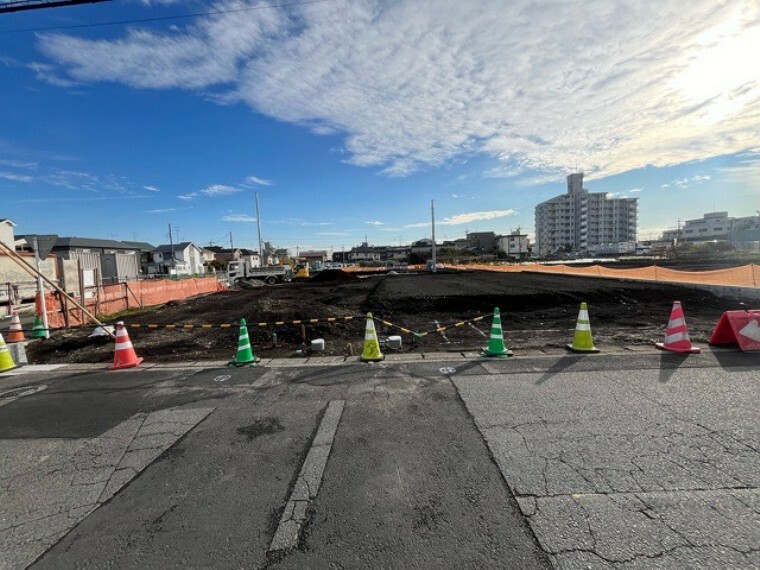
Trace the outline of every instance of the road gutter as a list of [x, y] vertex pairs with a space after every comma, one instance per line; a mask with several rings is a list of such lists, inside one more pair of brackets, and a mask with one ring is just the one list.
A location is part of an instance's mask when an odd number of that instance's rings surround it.
[[299, 536], [307, 518], [307, 511], [310, 504], [316, 497], [321, 485], [323, 475], [345, 404], [344, 400], [331, 400], [328, 405], [315, 437], [305, 459], [281, 518], [277, 529], [267, 552], [273, 552], [289, 550], [297, 547]]

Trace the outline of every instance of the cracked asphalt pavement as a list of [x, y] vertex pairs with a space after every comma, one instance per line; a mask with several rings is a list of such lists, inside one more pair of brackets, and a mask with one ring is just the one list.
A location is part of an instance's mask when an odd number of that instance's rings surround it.
[[760, 409], [757, 399], [760, 356], [711, 351], [696, 358], [647, 354], [519, 358], [504, 360], [447, 361], [445, 355], [408, 363], [296, 365], [285, 361], [253, 369], [218, 369], [180, 366], [117, 372], [59, 370], [0, 378], [0, 391], [23, 386], [40, 386], [0, 404], [0, 568], [491, 568], [760, 568]]

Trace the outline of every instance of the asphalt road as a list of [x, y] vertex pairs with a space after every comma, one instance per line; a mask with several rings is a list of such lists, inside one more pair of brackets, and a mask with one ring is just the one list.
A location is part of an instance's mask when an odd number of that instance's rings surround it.
[[[594, 567], [755, 568], [760, 566], [760, 423], [758, 357], [732, 353], [685, 358], [662, 355], [521, 358], [512, 360], [287, 366], [250, 369], [159, 368], [114, 373], [54, 371], [0, 377], [0, 392], [22, 386], [46, 388], [34, 393], [0, 397], [0, 482], [4, 499], [0, 504], [0, 568], [286, 568], [579, 568]], [[273, 538], [290, 514], [302, 525], [293, 549], [277, 550]], [[339, 407], [332, 436], [322, 434], [328, 406]], [[322, 457], [324, 472], [309, 475], [307, 466]], [[303, 477], [308, 483], [305, 501], [297, 501]]]

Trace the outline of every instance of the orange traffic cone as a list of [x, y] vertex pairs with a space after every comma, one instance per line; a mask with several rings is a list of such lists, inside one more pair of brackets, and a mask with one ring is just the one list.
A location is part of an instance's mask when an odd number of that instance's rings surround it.
[[656, 347], [663, 350], [679, 354], [698, 354], [702, 350], [693, 346], [690, 340], [685, 320], [684, 313], [680, 301], [675, 301], [672, 310], [668, 324], [665, 338], [663, 343], [655, 343]]
[[128, 335], [124, 322], [120, 321], [116, 323], [115, 335], [116, 333], [115, 343], [114, 364], [108, 369], [115, 370], [137, 367], [143, 360], [143, 358], [138, 358]]
[[7, 342], [10, 343], [24, 342], [25, 338], [20, 319], [17, 312], [14, 312], [12, 318], [9, 329], [7, 338]]

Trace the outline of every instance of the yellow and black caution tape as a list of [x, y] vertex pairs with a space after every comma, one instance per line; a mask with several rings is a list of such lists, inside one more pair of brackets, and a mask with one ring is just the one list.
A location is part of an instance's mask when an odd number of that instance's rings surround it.
[[[133, 323], [125, 325], [126, 327], [136, 329], [142, 328], [151, 329], [181, 329], [185, 330], [202, 329], [212, 329], [216, 328], [227, 329], [233, 328], [239, 326], [238, 323], [204, 324], [156, 324]], [[352, 321], [357, 318], [364, 318], [362, 317], [346, 316], [344, 317], [330, 317], [319, 319], [304, 319], [288, 321], [258, 322], [249, 322], [247, 326], [252, 327], [285, 326], [289, 325], [312, 324], [342, 322]]]
[[418, 334], [416, 333], [410, 329], [401, 326], [381, 319], [374, 319], [377, 321], [381, 323], [387, 327], [399, 329], [402, 332], [409, 334]]
[[422, 337], [427, 336], [434, 333], [441, 333], [449, 329], [460, 327], [464, 326], [470, 323], [478, 322], [490, 316], [489, 314], [485, 314], [475, 318], [467, 320], [454, 323], [450, 325], [438, 327], [430, 331], [419, 333], [415, 333], [417, 337]]

